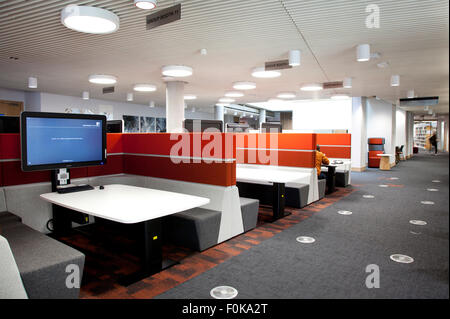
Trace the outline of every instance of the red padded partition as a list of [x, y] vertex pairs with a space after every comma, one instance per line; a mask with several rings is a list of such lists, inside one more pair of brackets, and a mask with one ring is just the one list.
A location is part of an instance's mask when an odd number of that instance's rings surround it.
[[[297, 167], [304, 167], [311, 168], [315, 167], [316, 134], [303, 134], [297, 133], [293, 134], [273, 133], [236, 133], [236, 140], [237, 152], [236, 157], [238, 163], [245, 164], [270, 165]], [[278, 159], [275, 161], [267, 162], [268, 157]], [[262, 156], [259, 156], [259, 152], [262, 152]]]
[[106, 175], [120, 174], [124, 172], [124, 166], [123, 143], [123, 134], [117, 133], [107, 133], [107, 155], [108, 153], [106, 164], [101, 166], [91, 166], [86, 168], [86, 176], [91, 177]]
[[[142, 175], [152, 177], [223, 186], [235, 185], [235, 167], [236, 163], [234, 159], [234, 136], [229, 134], [221, 133], [204, 134], [198, 133], [163, 134], [159, 133], [152, 133], [148, 134], [123, 134], [124, 164], [124, 172], [128, 174]], [[217, 151], [206, 152], [216, 141]], [[170, 154], [178, 158], [171, 158]], [[231, 142], [226, 144], [227, 139]]]
[[340, 158], [351, 159], [351, 134], [317, 134], [316, 140], [318, 145], [320, 145], [321, 150], [327, 157], [334, 158]]

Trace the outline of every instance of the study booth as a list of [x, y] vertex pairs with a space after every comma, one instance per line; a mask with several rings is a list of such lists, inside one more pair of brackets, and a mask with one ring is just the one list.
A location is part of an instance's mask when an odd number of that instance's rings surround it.
[[[35, 113], [22, 113], [22, 134], [0, 134], [0, 228], [2, 261], [9, 260], [9, 269], [19, 281], [12, 285], [19, 289], [18, 295], [33, 298], [78, 298], [79, 288], [67, 289], [65, 282], [67, 265], [77, 265], [82, 277], [85, 260], [83, 248], [66, 244], [62, 238], [68, 232], [86, 229], [102, 221], [133, 227], [132, 233], [139, 238], [140, 271], [121, 278], [120, 283], [126, 285], [146, 277], [174, 264], [163, 259], [162, 246], [165, 241], [201, 251], [255, 228], [257, 224], [260, 196], [253, 196], [260, 185], [265, 186], [263, 200], [270, 197], [273, 208], [273, 221], [284, 216], [284, 206], [306, 205], [323, 197], [323, 182], [318, 181], [314, 166], [316, 134], [271, 134], [277, 139], [270, 138], [270, 134], [250, 134], [208, 133], [207, 137], [199, 133], [168, 134], [164, 133], [132, 134], [105, 133], [106, 119], [102, 116]], [[231, 142], [218, 144], [220, 152], [209, 150], [214, 139]], [[266, 161], [263, 155], [271, 157], [278, 160]], [[254, 162], [254, 150], [259, 154]], [[200, 145], [200, 154], [194, 145]]]

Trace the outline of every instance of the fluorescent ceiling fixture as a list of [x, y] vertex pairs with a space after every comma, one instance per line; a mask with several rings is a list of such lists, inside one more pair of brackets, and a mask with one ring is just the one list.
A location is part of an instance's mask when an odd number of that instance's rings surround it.
[[89, 93], [88, 91], [84, 91], [83, 93], [82, 91], [82, 99], [85, 100], [89, 100]]
[[134, 5], [139, 8], [145, 10], [150, 10], [155, 8], [156, 6], [157, 1], [155, 0], [134, 0]]
[[61, 22], [68, 28], [79, 32], [95, 34], [106, 34], [114, 32], [119, 29], [119, 18], [116, 14], [104, 9], [96, 7], [86, 6], [69, 5], [61, 10]]
[[233, 84], [233, 88], [237, 90], [248, 90], [255, 89], [256, 87], [256, 83], [252, 82], [236, 82]]
[[254, 69], [253, 68], [252, 75], [253, 77], [258, 78], [276, 78], [281, 76], [281, 72], [274, 70], [266, 71], [264, 67], [259, 67]]
[[37, 78], [35, 77], [29, 77], [28, 80], [28, 88], [37, 88]]
[[236, 91], [228, 91], [230, 92], [226, 92], [225, 95], [227, 97], [234, 98], [243, 97], [244, 95], [244, 93]]
[[231, 103], [235, 102], [235, 100], [231, 98], [221, 98], [220, 97], [219, 102], [224, 103]]
[[391, 78], [391, 86], [394, 87], [400, 86], [400, 76], [398, 75], [392, 75]]
[[301, 64], [301, 52], [298, 50], [293, 50], [289, 51], [289, 65], [293, 67], [298, 66]]
[[370, 51], [370, 45], [368, 44], [362, 44], [357, 46], [357, 61], [360, 62], [364, 62], [369, 61], [371, 56]]
[[88, 80], [89, 80], [90, 83], [99, 84], [114, 84], [117, 82], [117, 78], [115, 76], [109, 75], [90, 75]]
[[283, 99], [291, 99], [296, 97], [296, 94], [293, 92], [282, 92], [278, 94], [277, 97]]
[[345, 100], [351, 98], [346, 94], [336, 94], [332, 96], [331, 95], [331, 99], [336, 100]]
[[133, 89], [136, 91], [141, 92], [152, 92], [156, 91], [156, 87], [155, 85], [147, 84], [136, 84]]
[[414, 98], [415, 97], [415, 93], [414, 90], [409, 90], [407, 93], [407, 98]]
[[127, 101], [133, 101], [134, 99], [133, 93], [127, 93]]
[[318, 91], [323, 90], [323, 84], [317, 83], [312, 83], [310, 84], [306, 84], [301, 87], [301, 90], [304, 91]]
[[348, 77], [346, 77], [345, 79], [344, 77], [343, 83], [343, 87], [346, 88], [352, 88], [352, 78]]
[[184, 96], [184, 100], [193, 100], [197, 99], [197, 96], [192, 94], [187, 94], [185, 95]]
[[167, 66], [162, 67], [162, 73], [164, 76], [173, 77], [187, 77], [192, 75], [193, 74], [193, 70], [191, 67], [179, 65], [171, 65]]

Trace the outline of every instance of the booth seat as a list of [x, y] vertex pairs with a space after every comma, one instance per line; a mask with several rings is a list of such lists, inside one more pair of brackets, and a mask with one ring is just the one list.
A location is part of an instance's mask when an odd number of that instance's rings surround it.
[[27, 299], [28, 297], [20, 275], [19, 270], [16, 263], [8, 242], [5, 238], [0, 235], [0, 299]]
[[[0, 271], [7, 268], [10, 273], [16, 268], [19, 273], [21, 281], [25, 290], [25, 295], [18, 293], [20, 286], [16, 280], [10, 279], [16, 283], [10, 282], [10, 286], [3, 286], [3, 280], [0, 280], [0, 298], [7, 295], [3, 289], [11, 290], [15, 294], [11, 298], [27, 297], [33, 299], [74, 299], [79, 297], [79, 288], [68, 288], [66, 285], [66, 278], [70, 274], [66, 272], [67, 265], [77, 265], [80, 272], [80, 281], [82, 277], [85, 258], [84, 254], [41, 233], [23, 224], [21, 218], [7, 211], [10, 203], [5, 195], [5, 189], [0, 189], [0, 237], [5, 239], [0, 245]], [[37, 208], [33, 212], [38, 213]], [[10, 250], [12, 256], [8, 255]]]
[[368, 167], [373, 168], [379, 168], [380, 164], [381, 158], [380, 156], [377, 156], [377, 154], [382, 154], [385, 152], [383, 151], [369, 151], [368, 163]]

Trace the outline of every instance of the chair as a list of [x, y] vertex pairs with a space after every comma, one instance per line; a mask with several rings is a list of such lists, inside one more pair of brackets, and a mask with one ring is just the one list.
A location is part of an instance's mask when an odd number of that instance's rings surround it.
[[373, 168], [379, 168], [380, 164], [381, 158], [380, 156], [377, 156], [377, 154], [384, 154], [384, 149], [385, 139], [383, 138], [369, 138], [368, 141], [369, 146], [368, 161], [368, 167]]

